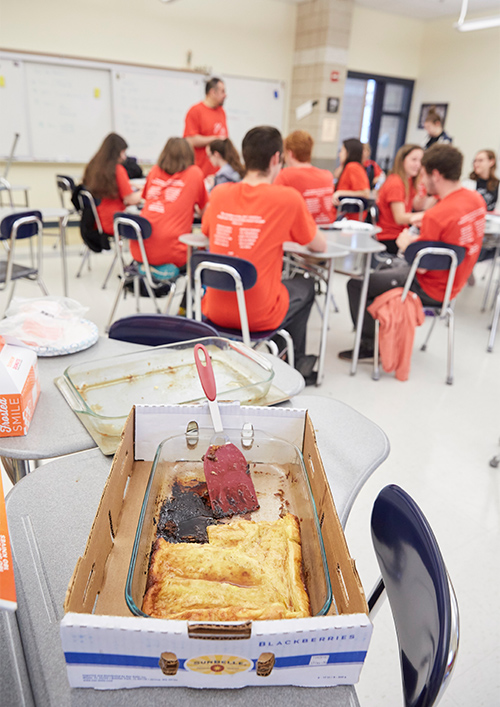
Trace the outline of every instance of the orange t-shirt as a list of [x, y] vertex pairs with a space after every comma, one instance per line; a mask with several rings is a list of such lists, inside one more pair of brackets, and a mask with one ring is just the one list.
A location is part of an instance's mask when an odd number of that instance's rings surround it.
[[[173, 175], [167, 174], [156, 164], [149, 173], [143, 192], [146, 202], [140, 214], [152, 224], [152, 235], [144, 241], [148, 262], [153, 265], [172, 263], [178, 267], [186, 265], [187, 246], [179, 242], [178, 237], [183, 234], [191, 232], [195, 203], [202, 209], [208, 200], [203, 174], [198, 166], [191, 166], [184, 170]], [[130, 240], [130, 251], [133, 258], [138, 261], [142, 260], [138, 243]]]
[[[457, 269], [451, 298], [454, 298], [466, 283], [478, 258], [481, 248], [485, 224], [486, 206], [483, 198], [476, 192], [461, 188], [445, 197], [432, 207], [424, 214], [418, 240], [431, 241], [439, 241], [465, 247], [467, 252], [464, 259]], [[442, 301], [445, 293], [448, 271], [427, 271], [422, 273], [417, 273], [417, 279], [422, 288], [429, 296], [438, 301]]]
[[[256, 285], [245, 293], [250, 331], [264, 331], [276, 328], [281, 324], [288, 310], [289, 298], [287, 289], [281, 282], [283, 259], [283, 242], [292, 240], [304, 245], [311, 242], [315, 236], [317, 227], [306, 207], [303, 199], [295, 189], [278, 185], [262, 184], [255, 186], [243, 183], [218, 185], [211, 193], [210, 201], [202, 221], [202, 232], [210, 238], [209, 251], [238, 257], [251, 261], [256, 267], [258, 275]], [[207, 317], [222, 327], [239, 328], [240, 323], [235, 293], [224, 292], [208, 289], [203, 301], [203, 311]]]
[[113, 218], [115, 213], [125, 211], [124, 198], [134, 192], [129, 180], [128, 175], [123, 165], [117, 163], [115, 172], [118, 191], [118, 197], [112, 198], [103, 198], [97, 207], [97, 211], [104, 233], [113, 235], [114, 231]]
[[409, 184], [409, 194], [406, 195], [404, 183], [399, 175], [394, 174], [389, 176], [380, 189], [377, 200], [377, 204], [379, 212], [378, 226], [383, 230], [377, 234], [377, 240], [395, 240], [399, 234], [406, 226], [397, 224], [392, 213], [391, 204], [397, 202], [403, 203], [405, 212], [409, 214], [412, 210], [413, 201], [416, 195], [416, 190], [411, 180]]
[[301, 193], [305, 201], [308, 210], [311, 214], [317, 224], [333, 223], [333, 208], [332, 204], [333, 190], [333, 176], [331, 172], [312, 166], [308, 167], [289, 167], [281, 171], [273, 184], [280, 185], [291, 186]]
[[[220, 106], [216, 108], [208, 108], [203, 101], [191, 107], [188, 112], [185, 119], [184, 137], [190, 137], [195, 135], [208, 136], [216, 135], [219, 139], [224, 139], [228, 136], [226, 116], [224, 109]], [[201, 168], [205, 177], [216, 172], [218, 168], [213, 166], [207, 156], [205, 147], [194, 148], [195, 156], [195, 164]]]
[[[369, 190], [370, 188], [369, 180], [365, 169], [361, 163], [355, 162], [349, 162], [344, 168], [339, 178], [335, 191], [342, 190], [352, 191]], [[359, 220], [359, 217], [357, 213], [348, 214], [344, 216], [349, 219]], [[333, 218], [335, 219], [338, 211], [334, 208], [334, 214]]]

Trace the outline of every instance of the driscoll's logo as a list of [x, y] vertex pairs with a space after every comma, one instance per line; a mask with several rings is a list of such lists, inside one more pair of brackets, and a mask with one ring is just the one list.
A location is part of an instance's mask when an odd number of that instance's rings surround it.
[[205, 674], [220, 675], [230, 675], [249, 670], [252, 666], [252, 662], [242, 657], [226, 655], [207, 655], [189, 659], [185, 664], [186, 668], [194, 672]]

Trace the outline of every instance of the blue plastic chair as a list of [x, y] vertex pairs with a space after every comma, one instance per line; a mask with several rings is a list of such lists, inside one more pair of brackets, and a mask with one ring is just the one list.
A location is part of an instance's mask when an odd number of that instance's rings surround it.
[[219, 337], [218, 332], [209, 324], [178, 316], [173, 316], [162, 314], [139, 314], [122, 318], [114, 322], [109, 329], [109, 338], [149, 346], [155, 346], [192, 340], [204, 337]]
[[[443, 302], [436, 306], [425, 305], [424, 310], [434, 316], [425, 340], [421, 347], [421, 351], [425, 351], [436, 322], [438, 318], [445, 320], [448, 327], [446, 384], [452, 385], [454, 378], [454, 300], [450, 300], [457, 267], [463, 262], [467, 251], [464, 247], [437, 241], [419, 241], [409, 245], [405, 252], [405, 258], [411, 265], [400, 300], [404, 302], [409, 292], [418, 268], [437, 271], [449, 271]], [[379, 380], [380, 376], [379, 361], [379, 321], [375, 318], [374, 359], [374, 364], [372, 376], [373, 380]]]
[[241, 341], [250, 347], [265, 343], [273, 355], [278, 355], [278, 348], [272, 337], [277, 333], [285, 340], [288, 364], [294, 367], [294, 356], [293, 341], [289, 332], [282, 328], [272, 330], [253, 332], [249, 330], [248, 320], [245, 297], [245, 291], [251, 289], [257, 281], [257, 271], [252, 262], [240, 258], [201, 251], [193, 254], [191, 258], [191, 271], [194, 275], [195, 317], [197, 321], [202, 321], [201, 303], [204, 288], [213, 288], [217, 290], [236, 293], [240, 322], [240, 329], [225, 328], [206, 318], [202, 319], [219, 331], [219, 335], [232, 339]]
[[447, 685], [456, 660], [459, 641], [459, 621], [458, 604], [437, 541], [427, 520], [418, 505], [404, 490], [394, 484], [382, 489], [374, 504], [371, 521], [372, 540], [382, 576], [369, 599], [370, 618], [373, 618], [386, 591], [389, 600], [397, 632], [400, 654], [405, 707], [430, 707], [437, 704]]
[[[3, 218], [0, 224], [0, 240], [4, 241], [4, 245], [8, 245], [6, 249], [7, 255], [6, 259], [0, 261], [0, 291], [10, 289], [5, 307], [7, 309], [12, 298], [17, 280], [24, 278], [36, 282], [42, 291], [44, 295], [49, 295], [48, 291], [42, 279], [43, 237], [42, 215], [40, 211], [28, 210], [9, 215]], [[14, 263], [16, 241], [20, 239], [30, 239], [36, 236], [37, 240], [36, 266], [33, 262], [31, 267]]]
[[[114, 215], [114, 233], [115, 247], [120, 273], [120, 282], [107, 326], [105, 331], [109, 331], [120, 299], [125, 287], [131, 283], [133, 287], [136, 303], [136, 312], [140, 312], [140, 298], [141, 282], [145, 286], [147, 294], [151, 299], [158, 315], [160, 311], [157, 297], [168, 293], [167, 303], [164, 312], [168, 314], [173, 297], [176, 291], [178, 275], [174, 277], [168, 282], [155, 280], [152, 274], [143, 242], [151, 236], [152, 227], [149, 221], [141, 216], [124, 212], [119, 212]], [[142, 263], [132, 261], [128, 266], [124, 261], [122, 240], [133, 240], [137, 241], [141, 253]]]

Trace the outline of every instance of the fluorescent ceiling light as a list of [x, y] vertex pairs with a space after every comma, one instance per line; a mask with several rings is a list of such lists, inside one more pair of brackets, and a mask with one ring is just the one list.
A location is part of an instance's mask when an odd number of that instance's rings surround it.
[[500, 26], [500, 16], [480, 18], [472, 20], [465, 21], [468, 7], [468, 0], [462, 0], [462, 4], [461, 13], [458, 22], [453, 25], [459, 31], [464, 32], [492, 28]]

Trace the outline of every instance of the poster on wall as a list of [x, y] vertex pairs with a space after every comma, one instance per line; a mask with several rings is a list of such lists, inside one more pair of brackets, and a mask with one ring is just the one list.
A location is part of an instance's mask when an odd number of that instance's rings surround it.
[[418, 123], [418, 129], [424, 129], [424, 123], [428, 114], [431, 110], [435, 111], [440, 117], [443, 128], [444, 128], [445, 121], [448, 108], [448, 103], [422, 103], [420, 109]]

